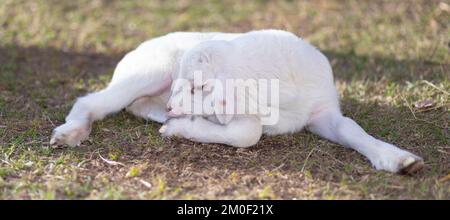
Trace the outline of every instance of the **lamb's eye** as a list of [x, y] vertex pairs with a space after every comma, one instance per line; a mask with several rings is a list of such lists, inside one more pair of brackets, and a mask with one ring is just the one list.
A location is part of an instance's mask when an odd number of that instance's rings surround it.
[[192, 87], [191, 89], [191, 93], [193, 96], [194, 92], [194, 87]]

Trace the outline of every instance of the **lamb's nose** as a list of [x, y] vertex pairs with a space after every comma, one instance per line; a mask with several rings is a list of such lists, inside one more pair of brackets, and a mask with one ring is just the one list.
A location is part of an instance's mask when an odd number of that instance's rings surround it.
[[172, 108], [171, 106], [167, 106], [166, 109], [167, 112], [169, 112], [173, 109]]

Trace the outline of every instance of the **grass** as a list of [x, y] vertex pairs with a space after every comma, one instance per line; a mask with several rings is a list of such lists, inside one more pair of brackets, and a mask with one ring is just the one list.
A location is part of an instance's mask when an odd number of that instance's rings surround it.
[[[449, 35], [450, 5], [444, 1], [244, 1], [113, 1], [89, 0], [71, 1], [43, 0], [36, 1], [0, 0], [0, 199], [450, 199], [450, 181], [443, 179], [450, 173], [450, 96], [450, 74]], [[355, 152], [324, 140], [308, 132], [272, 137], [263, 137], [257, 146], [242, 150], [213, 144], [200, 144], [178, 139], [163, 139], [158, 136], [158, 124], [144, 121], [122, 112], [95, 124], [90, 139], [79, 148], [53, 149], [48, 144], [52, 129], [62, 123], [76, 97], [102, 88], [108, 83], [116, 64], [124, 54], [146, 39], [175, 31], [212, 31], [239, 32], [263, 28], [278, 28], [292, 31], [313, 43], [328, 56], [333, 66], [336, 83], [341, 94], [343, 112], [358, 121], [370, 134], [414, 152], [425, 159], [426, 167], [421, 173], [411, 177], [375, 171], [364, 157]], [[431, 100], [433, 107], [426, 109], [414, 107], [426, 100]]]

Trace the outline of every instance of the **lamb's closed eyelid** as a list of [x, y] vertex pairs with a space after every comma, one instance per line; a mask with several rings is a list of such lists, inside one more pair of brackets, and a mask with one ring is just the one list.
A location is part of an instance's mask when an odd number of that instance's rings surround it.
[[212, 88], [213, 90], [215, 84], [215, 80], [211, 79], [204, 81], [203, 84], [201, 86], [197, 86], [197, 88], [203, 91], [207, 91], [208, 92], [212, 91]]
[[172, 94], [176, 94], [184, 90], [188, 90], [187, 89], [191, 90], [193, 86], [193, 83], [190, 83], [189, 81], [182, 79], [177, 79], [174, 83], [171, 90], [172, 90]]

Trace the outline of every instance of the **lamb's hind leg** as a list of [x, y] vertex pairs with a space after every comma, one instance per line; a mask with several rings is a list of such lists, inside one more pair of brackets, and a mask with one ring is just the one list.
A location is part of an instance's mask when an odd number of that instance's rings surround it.
[[332, 110], [325, 110], [312, 116], [311, 120], [308, 126], [308, 130], [327, 139], [351, 148], [357, 151], [367, 157], [376, 169], [407, 174], [415, 172], [423, 167], [423, 160], [419, 157], [411, 153], [401, 149], [395, 146], [377, 139], [369, 135], [355, 122], [351, 119], [343, 116], [336, 108]]
[[127, 111], [137, 116], [148, 120], [155, 121], [159, 123], [164, 123], [168, 118], [166, 110], [167, 97], [163, 94], [159, 96], [147, 96], [139, 98], [126, 108]]
[[96, 120], [100, 120], [109, 114], [119, 111], [129, 105], [135, 100], [143, 96], [148, 96], [157, 94], [164, 90], [169, 88], [171, 79], [169, 74], [158, 76], [151, 76], [140, 74], [130, 74], [129, 77], [120, 80], [110, 84], [107, 88], [98, 92], [92, 93], [78, 99], [70, 112], [66, 118], [66, 123], [54, 129], [50, 144], [75, 146], [79, 145], [82, 141], [87, 139], [90, 132], [92, 123]]

